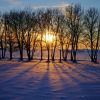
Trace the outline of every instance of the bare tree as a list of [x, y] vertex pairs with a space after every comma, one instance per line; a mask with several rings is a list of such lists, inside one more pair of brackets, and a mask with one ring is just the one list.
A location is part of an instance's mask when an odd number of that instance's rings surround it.
[[45, 29], [45, 18], [44, 14], [45, 12], [42, 8], [40, 11], [40, 8], [37, 12], [37, 17], [38, 27], [37, 25], [38, 32], [40, 35], [40, 46], [41, 52], [41, 56], [40, 60], [43, 60], [43, 36]]
[[[45, 27], [45, 29], [50, 35], [51, 29], [52, 17], [52, 10], [51, 9], [47, 9], [45, 13], [44, 13], [45, 25], [44, 23]], [[48, 57], [47, 62], [50, 62], [50, 42], [48, 41], [46, 41], [46, 45], [48, 54]], [[46, 32], [45, 33], [46, 35]]]
[[[61, 53], [60, 56], [61, 56], [62, 56], [63, 60], [66, 61], [67, 61], [68, 52], [69, 50], [68, 51], [70, 44], [70, 33], [69, 33], [66, 25], [67, 23], [66, 19], [64, 14], [63, 13], [60, 17], [59, 31], [59, 41]], [[61, 61], [61, 57], [60, 58], [60, 62]]]
[[25, 17], [25, 11], [11, 11], [10, 14], [11, 22], [11, 26], [16, 36], [17, 41], [19, 50], [20, 52], [20, 60], [23, 60], [23, 55], [24, 43], [24, 39], [25, 27], [26, 29], [25, 24], [25, 19], [24, 21]]
[[0, 15], [0, 60], [1, 58], [1, 54], [3, 58], [3, 45], [2, 47], [3, 43], [2, 41], [3, 31], [3, 26], [1, 12]]
[[11, 13], [5, 13], [3, 17], [4, 17], [5, 25], [5, 27], [6, 31], [5, 29], [6, 33], [6, 42], [7, 48], [9, 51], [10, 56], [9, 54], [10, 57], [10, 61], [12, 58], [12, 53], [13, 55], [15, 41], [16, 41], [14, 32], [11, 26], [12, 25], [11, 20], [12, 20], [10, 14]]
[[[100, 16], [98, 10], [94, 8], [91, 8], [86, 11], [84, 17], [83, 14], [84, 14], [82, 8], [81, 10], [81, 6], [76, 4], [77, 5], [70, 5], [66, 7], [64, 12], [59, 9], [53, 8], [55, 9], [41, 9], [34, 11], [30, 10], [26, 10], [16, 11], [18, 10], [8, 12], [1, 15], [0, 16], [0, 58], [5, 58], [6, 50], [9, 50], [9, 55], [11, 60], [13, 56], [13, 50], [15, 49], [15, 45], [18, 45], [16, 46], [19, 50], [20, 58], [20, 60], [23, 60], [23, 51], [26, 50], [26, 53], [29, 61], [34, 58], [35, 51], [36, 51], [38, 47], [40, 50], [41, 56], [40, 60], [44, 59], [43, 58], [43, 48], [47, 49], [47, 62], [50, 62], [50, 56], [52, 61], [54, 61], [56, 56], [56, 50], [59, 49], [59, 53], [60, 57], [59, 58], [61, 63], [62, 59], [67, 62], [67, 57], [70, 49], [71, 53], [71, 61], [76, 62], [77, 60], [77, 54], [79, 43], [81, 37], [82, 42], [85, 41], [84, 43], [87, 47], [90, 58], [92, 62], [97, 62], [99, 47], [100, 49]], [[43, 37], [47, 35], [52, 35], [54, 40], [51, 42]], [[82, 36], [79, 35], [82, 34]]]
[[26, 29], [24, 37], [25, 39], [25, 45], [27, 53], [28, 58], [29, 62], [32, 58], [33, 60], [33, 55], [35, 51], [35, 47], [36, 39], [35, 29], [36, 27], [35, 26], [37, 22], [36, 21], [35, 12], [29, 11], [25, 11], [25, 20], [24, 18], [25, 26], [25, 31]]
[[76, 62], [76, 56], [78, 48], [79, 36], [80, 36], [81, 28], [81, 23], [82, 25], [81, 21], [82, 23], [81, 19], [83, 11], [81, 10], [81, 6], [79, 5], [70, 5], [72, 6], [68, 6], [66, 9], [66, 17], [68, 29], [71, 35], [71, 61]]
[[6, 32], [7, 30], [4, 16], [2, 14], [0, 17], [0, 40], [1, 54], [2, 56], [0, 57], [5, 58], [6, 50], [7, 43], [5, 42], [7, 42], [6, 39]]
[[87, 45], [90, 50], [89, 56], [90, 56], [92, 62], [97, 62], [97, 54], [99, 47], [100, 33], [100, 19], [97, 18], [99, 18], [99, 14], [97, 9], [93, 8], [91, 8], [87, 10], [85, 14], [84, 19], [85, 32], [83, 33], [85, 33], [84, 36], [84, 40], [87, 40], [86, 45], [86, 47]]
[[55, 54], [57, 46], [58, 40], [59, 29], [60, 27], [61, 18], [62, 12], [61, 14], [60, 10], [56, 9], [53, 9], [52, 12], [52, 23], [51, 24], [54, 37], [55, 37], [52, 43], [51, 50], [51, 57], [53, 62], [55, 59]]

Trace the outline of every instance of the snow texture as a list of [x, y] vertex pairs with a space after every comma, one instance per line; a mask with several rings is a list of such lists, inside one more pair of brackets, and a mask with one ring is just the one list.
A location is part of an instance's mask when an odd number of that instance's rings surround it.
[[38, 60], [34, 60], [30, 62], [21, 62], [14, 60], [10, 61], [6, 60], [1, 60], [0, 63], [0, 100], [100, 100], [100, 63], [96, 64], [93, 63], [88, 60], [88, 61], [81, 60], [76, 63], [69, 62], [71, 61], [59, 63], [57, 60], [54, 62], [47, 63], [46, 60], [41, 61], [41, 62]]

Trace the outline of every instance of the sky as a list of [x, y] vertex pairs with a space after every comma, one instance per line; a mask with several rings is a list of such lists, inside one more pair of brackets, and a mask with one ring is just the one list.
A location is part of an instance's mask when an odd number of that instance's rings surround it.
[[100, 0], [0, 0], [0, 10], [1, 12], [8, 11], [14, 9], [18, 9], [29, 8], [33, 8], [31, 9], [36, 8], [45, 8], [50, 7], [48, 8], [57, 7], [63, 7], [70, 4], [78, 4], [76, 3], [81, 4], [82, 7], [86, 9], [91, 8], [89, 7], [94, 7], [100, 9]]

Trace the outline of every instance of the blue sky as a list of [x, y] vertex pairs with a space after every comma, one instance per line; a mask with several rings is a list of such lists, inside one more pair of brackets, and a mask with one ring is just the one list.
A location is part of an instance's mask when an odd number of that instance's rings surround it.
[[32, 8], [38, 8], [53, 7], [61, 7], [65, 6], [69, 4], [73, 4], [78, 3], [82, 5], [82, 7], [86, 9], [90, 7], [95, 7], [99, 9], [100, 9], [100, 0], [0, 0], [0, 11], [9, 11], [11, 9], [21, 9], [29, 7]]

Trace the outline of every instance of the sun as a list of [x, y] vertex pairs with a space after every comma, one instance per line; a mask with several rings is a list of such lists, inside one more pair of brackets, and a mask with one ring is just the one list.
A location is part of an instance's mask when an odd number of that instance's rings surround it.
[[44, 36], [44, 40], [47, 42], [53, 42], [53, 41], [55, 37], [55, 36], [47, 32], [46, 33]]

